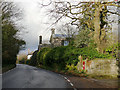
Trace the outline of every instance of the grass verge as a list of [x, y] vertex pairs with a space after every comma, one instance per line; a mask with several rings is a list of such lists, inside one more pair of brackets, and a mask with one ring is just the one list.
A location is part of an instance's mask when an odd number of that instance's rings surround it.
[[35, 67], [44, 69], [49, 70], [53, 72], [59, 73], [59, 74], [72, 76], [83, 77], [89, 78], [100, 79], [117, 79], [117, 77], [116, 76], [104, 75], [98, 75], [92, 74], [88, 74], [84, 72], [80, 72], [73, 70], [68, 70], [70, 71], [66, 70], [60, 70], [56, 68], [54, 68], [46, 67], [41, 65], [39, 66], [35, 66]]
[[88, 78], [92, 78], [99, 79], [118, 79], [117, 74], [116, 76], [114, 75], [115, 76], [107, 75], [88, 75]]
[[57, 68], [53, 68], [42, 66], [38, 66], [36, 67], [40, 68], [52, 71], [53, 72], [54, 72], [64, 75], [75, 76], [82, 77], [86, 77], [89, 76], [85, 73], [81, 72], [82, 73], [72, 70], [69, 71], [65, 70], [58, 70]]
[[17, 66], [13, 64], [11, 65], [4, 65], [2, 68], [2, 73], [8, 72], [7, 71], [12, 69], [16, 67]]

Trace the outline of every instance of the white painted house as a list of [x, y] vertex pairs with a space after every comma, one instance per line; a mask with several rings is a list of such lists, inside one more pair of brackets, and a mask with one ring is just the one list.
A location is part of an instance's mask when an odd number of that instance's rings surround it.
[[27, 57], [28, 60], [31, 59], [32, 55], [30, 54], [28, 54]]

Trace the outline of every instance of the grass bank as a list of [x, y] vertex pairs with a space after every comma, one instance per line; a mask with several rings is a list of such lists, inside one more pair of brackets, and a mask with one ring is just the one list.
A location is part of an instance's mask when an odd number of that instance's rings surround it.
[[66, 71], [68, 70], [59, 70], [56, 68], [47, 67], [40, 65], [42, 66], [37, 66], [35, 67], [40, 68], [52, 71], [53, 72], [59, 73], [59, 74], [72, 76], [83, 77], [89, 78], [100, 79], [119, 79], [117, 77], [108, 75], [98, 75], [92, 74], [88, 74], [84, 72], [80, 72], [72, 70]]
[[86, 73], [82, 72], [75, 71], [73, 70], [68, 70], [70, 71], [66, 70], [60, 70], [57, 68], [46, 67], [41, 65], [42, 66], [36, 66], [37, 68], [41, 68], [47, 70], [58, 73], [64, 75], [74, 76], [83, 77], [88, 77], [88, 75]]
[[2, 73], [6, 72], [16, 67], [16, 65], [12, 64], [10, 65], [6, 65], [2, 66]]

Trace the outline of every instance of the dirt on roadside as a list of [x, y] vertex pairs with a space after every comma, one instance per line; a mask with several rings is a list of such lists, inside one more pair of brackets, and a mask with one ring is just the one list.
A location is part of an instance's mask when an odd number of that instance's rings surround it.
[[71, 81], [72, 84], [73, 82], [74, 88], [118, 88], [118, 79], [97, 79], [82, 77], [73, 76], [63, 75], [66, 77]]

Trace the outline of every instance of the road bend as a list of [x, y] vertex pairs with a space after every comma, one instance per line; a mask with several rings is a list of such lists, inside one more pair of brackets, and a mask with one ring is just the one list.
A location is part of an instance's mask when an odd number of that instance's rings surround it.
[[63, 77], [56, 73], [46, 70], [42, 69], [27, 65], [19, 64], [17, 64], [16, 68], [15, 68], [12, 70], [3, 74], [2, 77], [2, 86], [3, 90], [5, 88], [73, 88], [70, 85]]

